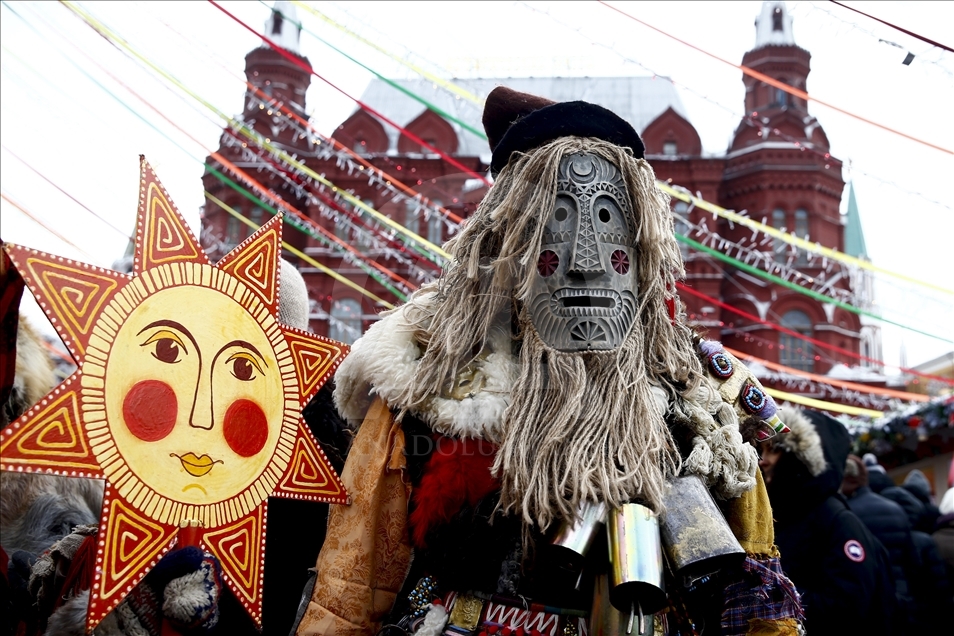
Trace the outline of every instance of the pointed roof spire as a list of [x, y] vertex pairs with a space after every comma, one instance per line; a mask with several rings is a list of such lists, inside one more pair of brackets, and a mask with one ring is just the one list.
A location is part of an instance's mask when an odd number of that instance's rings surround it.
[[776, 46], [795, 45], [793, 29], [793, 19], [784, 1], [767, 1], [763, 3], [761, 13], [755, 20], [756, 32], [756, 40], [755, 49], [772, 45]]
[[296, 8], [292, 3], [286, 0], [277, 0], [274, 4], [270, 16], [265, 22], [264, 35], [283, 48], [293, 53], [300, 55], [299, 43], [301, 28]]
[[853, 183], [850, 182], [846, 215], [846, 221], [844, 233], [844, 245], [845, 253], [856, 258], [868, 258], [864, 236], [858, 207], [853, 187]]

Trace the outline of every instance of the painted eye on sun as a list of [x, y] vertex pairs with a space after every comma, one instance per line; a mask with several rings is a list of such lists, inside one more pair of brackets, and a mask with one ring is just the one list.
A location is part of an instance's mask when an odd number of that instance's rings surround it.
[[261, 364], [252, 354], [245, 352], [237, 352], [228, 358], [226, 363], [231, 365], [230, 370], [233, 376], [242, 381], [250, 381], [257, 378], [256, 371], [260, 375], [264, 375], [264, 371]]
[[152, 352], [153, 357], [167, 364], [174, 364], [180, 361], [180, 349], [183, 354], [188, 355], [188, 350], [179, 336], [171, 331], [163, 329], [156, 332], [143, 343], [139, 346], [145, 347], [154, 343], [155, 346]]

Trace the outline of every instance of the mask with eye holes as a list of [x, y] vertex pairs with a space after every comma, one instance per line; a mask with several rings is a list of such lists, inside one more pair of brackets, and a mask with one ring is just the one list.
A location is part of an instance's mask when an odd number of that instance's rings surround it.
[[631, 226], [632, 212], [630, 198], [622, 175], [618, 168], [606, 159], [590, 153], [575, 153], [562, 158], [559, 169], [555, 207], [547, 216], [528, 308], [530, 320], [543, 342], [557, 351], [572, 352], [616, 349], [623, 343], [634, 321], [636, 310], [635, 230]]

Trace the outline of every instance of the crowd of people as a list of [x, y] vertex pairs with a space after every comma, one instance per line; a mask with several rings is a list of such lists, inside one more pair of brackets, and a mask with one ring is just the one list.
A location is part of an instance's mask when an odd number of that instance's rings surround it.
[[948, 489], [939, 506], [934, 504], [929, 481], [920, 470], [911, 470], [898, 487], [871, 453], [862, 458], [849, 454], [850, 439], [842, 423], [818, 411], [798, 411], [783, 408], [783, 418], [792, 430], [789, 434], [762, 444], [760, 463], [775, 517], [776, 542], [782, 555], [782, 566], [801, 594], [808, 633], [940, 634], [954, 626], [954, 489]]

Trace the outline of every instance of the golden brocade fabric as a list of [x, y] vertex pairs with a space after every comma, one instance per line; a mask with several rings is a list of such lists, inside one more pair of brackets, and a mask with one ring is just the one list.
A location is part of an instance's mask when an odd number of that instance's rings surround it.
[[749, 556], [773, 558], [779, 558], [779, 552], [774, 543], [774, 528], [771, 507], [765, 485], [760, 471], [755, 471], [756, 482], [755, 487], [736, 498], [726, 502], [724, 510], [728, 524], [744, 549]]
[[351, 506], [331, 506], [327, 535], [316, 564], [317, 576], [313, 594], [298, 629], [298, 636], [325, 635], [371, 636], [379, 630], [381, 621], [391, 609], [409, 568], [412, 554], [407, 531], [407, 508], [411, 489], [406, 476], [405, 442], [403, 432], [383, 400], [378, 397], [368, 411], [354, 441], [341, 477], [352, 499]]

